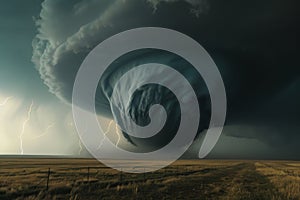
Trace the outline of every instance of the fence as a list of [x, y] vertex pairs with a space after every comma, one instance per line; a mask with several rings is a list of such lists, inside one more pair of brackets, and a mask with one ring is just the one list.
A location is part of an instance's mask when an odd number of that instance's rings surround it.
[[189, 169], [189, 167], [185, 166], [179, 166], [167, 167], [160, 170], [154, 172], [150, 172], [146, 173], [144, 168], [144, 173], [126, 173], [122, 171], [117, 171], [107, 167], [91, 167], [87, 167], [67, 168], [60, 168], [54, 167], [53, 169], [49, 168], [44, 172], [46, 180], [45, 181], [45, 189], [48, 190], [51, 186], [51, 181], [56, 183], [60, 181], [65, 183], [67, 182], [71, 183], [74, 182], [82, 184], [88, 184], [108, 181], [113, 182], [116, 184], [125, 184], [129, 182], [146, 182], [147, 180], [151, 180], [169, 177], [177, 177], [177, 179], [180, 175], [184, 175], [198, 171]]

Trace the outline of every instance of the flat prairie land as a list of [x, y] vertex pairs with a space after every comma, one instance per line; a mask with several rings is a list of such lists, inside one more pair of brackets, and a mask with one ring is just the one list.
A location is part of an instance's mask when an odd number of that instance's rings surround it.
[[137, 174], [120, 172], [105, 166], [93, 159], [67, 159], [63, 158], [55, 159], [32, 159], [28, 158], [24, 159], [18, 158], [11, 159], [5, 158], [0, 158], [0, 200], [10, 199], [69, 199], [73, 200], [88, 199], [156, 199], [218, 199], [225, 200], [244, 199], [259, 200], [264, 199], [269, 200], [300, 199], [300, 162], [292, 161], [257, 161], [235, 160], [180, 160], [165, 168], [154, 172]]

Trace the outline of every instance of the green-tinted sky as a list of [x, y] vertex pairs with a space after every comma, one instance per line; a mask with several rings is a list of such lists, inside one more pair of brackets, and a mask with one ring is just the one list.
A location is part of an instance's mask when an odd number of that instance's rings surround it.
[[8, 94], [32, 97], [32, 96], [42, 98], [49, 98], [50, 96], [38, 73], [35, 69], [33, 63], [31, 62], [32, 52], [32, 48], [31, 44], [36, 32], [35, 24], [33, 20], [33, 16], [38, 16], [41, 8], [40, 1], [19, 1], [13, 0], [2, 4], [0, 10], [0, 39], [1, 43], [0, 50], [0, 90], [8, 93]]

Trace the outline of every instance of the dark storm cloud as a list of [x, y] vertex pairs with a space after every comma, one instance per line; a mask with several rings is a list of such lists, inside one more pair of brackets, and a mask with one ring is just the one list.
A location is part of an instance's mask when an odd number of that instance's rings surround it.
[[[99, 1], [92, 0], [88, 1], [76, 1], [72, 4], [62, 1], [44, 1], [41, 16], [37, 22], [39, 33], [33, 42], [34, 52], [33, 59], [44, 81], [53, 93], [65, 101], [70, 102], [74, 78], [81, 63], [90, 50], [106, 38], [121, 31], [133, 28], [147, 26], [155, 26], [173, 29], [189, 35], [200, 43], [210, 54], [219, 68], [225, 83], [228, 99], [228, 113], [226, 125], [232, 127], [236, 126], [245, 128], [230, 129], [226, 134], [236, 137], [255, 138], [273, 145], [286, 147], [288, 143], [294, 150], [296, 146], [295, 138], [299, 138], [297, 123], [299, 119], [299, 78], [300, 70], [298, 58], [299, 28], [300, 21], [297, 8], [299, 3], [295, 1], [263, 0], [242, 1], [234, 0], [229, 1], [179, 0], [157, 0]], [[160, 102], [165, 102], [169, 93], [165, 90], [163, 96], [158, 97], [153, 87], [145, 88], [134, 100], [131, 110], [132, 117], [136, 117], [136, 121], [143, 124], [145, 113], [137, 110], [139, 104], [145, 100], [151, 101], [155, 99]], [[97, 96], [98, 112], [109, 116], [110, 112], [108, 104], [109, 99], [104, 98], [111, 89], [109, 84], [102, 84]], [[204, 119], [201, 123], [200, 131], [206, 128], [209, 115], [209, 99], [204, 86], [197, 89], [201, 110], [204, 106]], [[131, 61], [125, 60], [120, 65], [132, 63], [132, 67], [137, 63], [144, 63], [155, 56], [158, 52], [139, 52]], [[182, 70], [194, 85], [201, 83], [201, 79], [195, 79], [189, 66]], [[106, 73], [107, 80], [101, 80], [108, 83], [116, 78], [117, 72], [113, 70]], [[165, 58], [159, 58], [162, 63], [167, 58], [178, 63], [182, 62], [172, 55], [163, 54]], [[177, 115], [173, 115], [173, 121], [178, 120]], [[300, 156], [296, 150], [293, 155]]]

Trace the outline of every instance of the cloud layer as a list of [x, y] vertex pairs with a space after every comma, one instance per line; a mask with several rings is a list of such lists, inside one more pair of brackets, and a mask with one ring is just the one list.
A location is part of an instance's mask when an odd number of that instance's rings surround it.
[[[227, 126], [240, 128], [225, 128], [227, 135], [245, 138], [254, 138], [279, 148], [289, 147], [293, 152], [293, 156], [300, 156], [295, 150], [298, 143], [294, 142], [298, 138], [299, 104], [299, 62], [297, 58], [297, 49], [299, 30], [299, 19], [296, 8], [298, 3], [294, 1], [288, 1], [284, 3], [278, 0], [254, 1], [241, 2], [237, 0], [226, 2], [195, 0], [150, 0], [146, 1], [136, 0], [95, 0], [70, 2], [46, 0], [42, 5], [42, 11], [36, 22], [39, 31], [33, 42], [33, 61], [43, 80], [51, 92], [64, 101], [70, 103], [74, 79], [78, 69], [83, 60], [93, 47], [110, 36], [128, 29], [147, 26], [155, 26], [168, 28], [180, 31], [192, 37], [205, 47], [217, 64], [222, 74], [226, 86], [228, 99], [228, 110]], [[182, 62], [172, 55], [162, 54], [162, 57], [157, 56], [157, 52], [140, 52], [131, 59], [131, 67], [156, 57], [161, 61], [168, 59], [178, 64]], [[111, 89], [109, 84], [102, 84], [98, 92], [97, 107], [100, 113], [109, 116], [109, 99], [105, 98]], [[205, 87], [200, 86], [198, 90], [198, 96], [204, 110], [200, 131], [206, 128], [209, 115], [209, 107], [208, 98]], [[158, 94], [150, 86], [136, 97], [137, 105], [145, 100]], [[191, 82], [198, 86], [198, 77], [193, 77], [193, 71], [187, 66], [183, 71], [189, 77]], [[107, 80], [101, 80], [107, 83], [113, 82], [119, 72], [115, 71], [108, 72], [106, 76]], [[159, 101], [164, 102], [168, 95], [164, 95]], [[137, 107], [132, 106], [133, 116]], [[138, 116], [144, 113], [139, 111]], [[178, 120], [175, 114], [174, 121]]]

